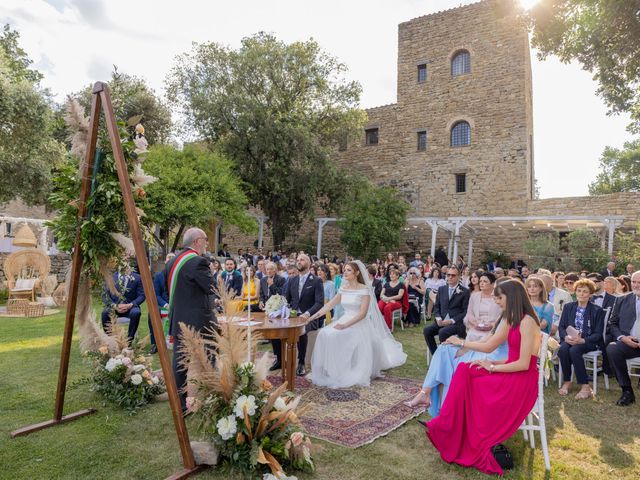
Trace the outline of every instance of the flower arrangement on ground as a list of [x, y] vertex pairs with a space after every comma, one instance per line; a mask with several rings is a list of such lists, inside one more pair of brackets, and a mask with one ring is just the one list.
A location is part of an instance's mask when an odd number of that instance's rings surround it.
[[89, 351], [85, 353], [92, 361], [91, 389], [103, 397], [104, 401], [115, 404], [133, 414], [141, 407], [149, 403], [156, 396], [165, 392], [164, 380], [152, 372], [151, 358], [144, 356], [141, 352], [144, 345], [137, 342], [133, 348], [127, 346], [127, 338], [123, 328], [118, 325], [113, 325], [111, 334], [120, 348], [118, 353], [114, 353], [105, 345], [99, 347], [97, 351]]
[[[285, 475], [285, 468], [310, 472], [315, 469], [311, 454], [311, 441], [301, 430], [299, 418], [306, 408], [300, 406], [300, 397], [285, 395], [286, 383], [274, 389], [268, 380], [267, 375], [272, 359], [267, 353], [255, 362], [247, 362], [247, 348], [254, 352], [260, 336], [253, 334], [250, 342], [245, 328], [223, 323], [219, 329], [204, 337], [184, 324], [180, 324], [185, 354], [183, 367], [187, 368], [189, 382], [187, 404], [188, 409], [198, 420], [198, 429], [216, 446], [225, 466], [242, 471], [252, 477], [264, 475], [264, 478], [294, 479]], [[217, 351], [217, 360], [213, 367], [209, 351]]]

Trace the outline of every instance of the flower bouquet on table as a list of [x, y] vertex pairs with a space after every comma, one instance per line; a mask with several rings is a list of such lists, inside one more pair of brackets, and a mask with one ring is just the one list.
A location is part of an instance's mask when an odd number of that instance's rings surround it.
[[137, 409], [149, 403], [156, 396], [165, 392], [164, 382], [162, 378], [152, 373], [151, 358], [142, 354], [143, 343], [136, 343], [131, 349], [127, 343], [126, 334], [121, 326], [113, 324], [111, 336], [117, 338], [117, 343], [121, 347], [117, 353], [111, 352], [106, 345], [100, 346], [97, 351], [86, 351], [86, 356], [92, 358], [93, 369], [90, 381], [92, 390], [102, 396], [105, 402], [113, 403], [125, 409], [131, 414], [135, 413]]
[[[240, 471], [251, 478], [295, 479], [285, 475], [285, 468], [310, 472], [315, 469], [311, 454], [311, 441], [301, 430], [299, 418], [306, 408], [300, 406], [300, 398], [285, 394], [286, 383], [275, 389], [266, 378], [273, 358], [267, 353], [254, 362], [247, 361], [247, 350], [250, 346], [254, 352], [261, 335], [255, 335], [249, 340], [246, 329], [239, 329], [227, 324], [220, 324], [219, 330], [208, 332], [206, 336], [202, 336], [186, 325], [180, 324], [184, 351], [183, 366], [187, 368], [188, 385], [187, 390], [187, 407], [197, 421], [199, 431], [216, 447], [224, 467]], [[213, 367], [209, 352], [217, 351], [217, 360]]]
[[291, 310], [290, 310], [285, 297], [277, 294], [270, 297], [267, 301], [265, 305], [265, 313], [269, 319], [273, 319], [277, 318], [288, 319], [291, 314]]

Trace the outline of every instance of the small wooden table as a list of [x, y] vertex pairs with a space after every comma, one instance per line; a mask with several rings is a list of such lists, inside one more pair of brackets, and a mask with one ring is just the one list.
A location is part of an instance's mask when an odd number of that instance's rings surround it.
[[[281, 340], [281, 352], [282, 374], [283, 380], [287, 382], [288, 390], [295, 391], [295, 382], [297, 362], [297, 344], [299, 339], [305, 332], [305, 327], [309, 319], [303, 319], [299, 317], [291, 318], [287, 320], [278, 319], [270, 320], [264, 312], [251, 312], [251, 321], [260, 322], [260, 324], [251, 326], [252, 331], [260, 333], [264, 339], [271, 340]], [[248, 316], [246, 311], [236, 315], [246, 321]], [[224, 321], [224, 317], [218, 317], [218, 320]]]

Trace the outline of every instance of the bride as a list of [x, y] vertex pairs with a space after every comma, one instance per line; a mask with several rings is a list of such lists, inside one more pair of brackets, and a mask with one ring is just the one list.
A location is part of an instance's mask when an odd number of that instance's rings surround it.
[[314, 384], [331, 388], [346, 388], [355, 385], [369, 386], [371, 379], [380, 375], [381, 371], [404, 364], [406, 357], [401, 344], [395, 340], [388, 328], [378, 308], [370, 278], [362, 262], [356, 261], [345, 264], [342, 284], [336, 296], [320, 310], [310, 317], [310, 321], [319, 318], [339, 304], [345, 312], [329, 325], [321, 329], [317, 337], [311, 363], [312, 368], [311, 379]]

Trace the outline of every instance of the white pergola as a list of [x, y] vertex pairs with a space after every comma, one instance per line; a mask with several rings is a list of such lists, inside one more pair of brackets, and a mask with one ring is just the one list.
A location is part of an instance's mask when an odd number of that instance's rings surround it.
[[[460, 235], [463, 231], [469, 234], [467, 263], [471, 263], [473, 252], [473, 242], [478, 230], [482, 228], [488, 229], [490, 225], [495, 228], [514, 228], [521, 229], [525, 228], [538, 231], [569, 230], [584, 228], [600, 231], [607, 234], [607, 250], [610, 256], [613, 252], [613, 242], [616, 229], [623, 225], [626, 217], [619, 215], [610, 215], [606, 216], [540, 216], [448, 217], [411, 217], [407, 218], [407, 224], [416, 228], [421, 225], [428, 225], [431, 230], [431, 255], [435, 255], [437, 233], [439, 228], [449, 233], [448, 258], [457, 258], [459, 250]], [[315, 218], [318, 223], [317, 250], [317, 256], [321, 257], [323, 227], [329, 223], [339, 220], [333, 217]]]

